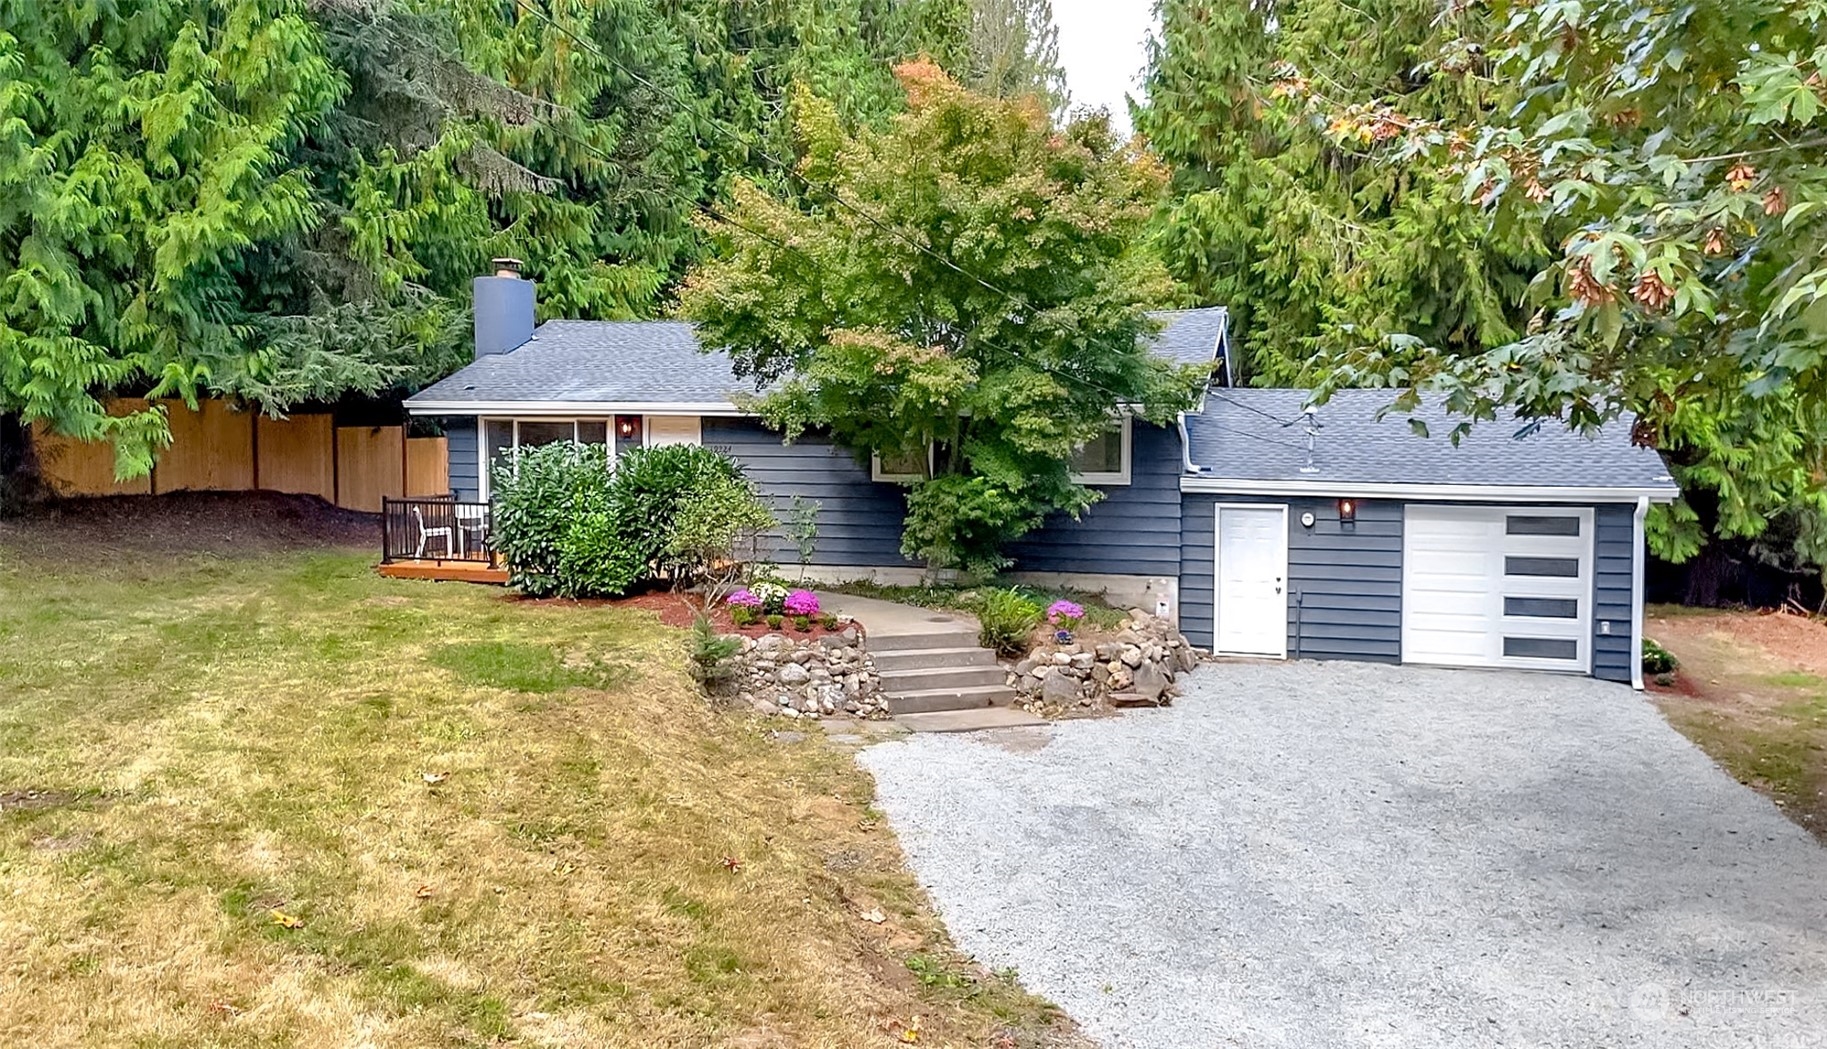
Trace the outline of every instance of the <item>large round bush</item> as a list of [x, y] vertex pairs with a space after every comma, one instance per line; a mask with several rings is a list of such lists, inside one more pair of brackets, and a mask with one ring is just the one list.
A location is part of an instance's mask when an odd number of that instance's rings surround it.
[[517, 464], [498, 464], [493, 475], [495, 545], [509, 568], [511, 585], [536, 596], [618, 596], [646, 581], [664, 579], [679, 585], [697, 581], [713, 568], [752, 555], [753, 538], [776, 524], [735, 461], [708, 449], [683, 445], [631, 451], [612, 462], [606, 447], [565, 442], [520, 452]]

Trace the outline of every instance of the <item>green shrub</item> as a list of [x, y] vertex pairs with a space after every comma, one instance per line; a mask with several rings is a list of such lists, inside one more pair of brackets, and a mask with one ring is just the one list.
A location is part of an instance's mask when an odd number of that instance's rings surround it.
[[784, 622], [784, 617], [780, 614], [768, 614], [765, 618], [765, 622], [770, 629], [779, 630]]
[[714, 451], [689, 445], [630, 451], [612, 463], [606, 446], [562, 442], [521, 451], [514, 462], [496, 463], [492, 476], [494, 515], [492, 540], [510, 571], [510, 584], [534, 596], [598, 597], [623, 595], [643, 582], [664, 578], [680, 586], [701, 582], [715, 573], [735, 573], [759, 549], [760, 537], [776, 524], [737, 464]]
[[797, 615], [792, 617], [791, 621], [794, 629], [799, 632], [810, 632], [812, 628], [812, 622], [810, 617], [806, 615]]
[[697, 490], [678, 508], [665, 544], [666, 568], [678, 586], [713, 580], [732, 582], [740, 575], [743, 566], [759, 560], [766, 535], [779, 524], [745, 477], [709, 474], [699, 480]]
[[1642, 649], [1642, 669], [1646, 673], [1659, 678], [1666, 675], [1671, 675], [1679, 666], [1679, 660], [1664, 647], [1652, 639], [1644, 637]]
[[981, 593], [975, 610], [980, 624], [979, 643], [1004, 655], [1025, 654], [1033, 631], [1042, 619], [1042, 611], [1039, 605], [1012, 589], [986, 588]]
[[622, 528], [610, 505], [610, 457], [605, 446], [563, 442], [522, 451], [515, 462], [496, 462], [492, 472], [493, 512], [492, 543], [508, 565], [511, 585], [534, 596], [585, 596], [620, 593], [639, 575], [626, 570], [627, 561], [640, 555], [621, 542]]
[[757, 614], [752, 608], [742, 605], [730, 605], [729, 612], [732, 622], [739, 627], [747, 627], [757, 621]]

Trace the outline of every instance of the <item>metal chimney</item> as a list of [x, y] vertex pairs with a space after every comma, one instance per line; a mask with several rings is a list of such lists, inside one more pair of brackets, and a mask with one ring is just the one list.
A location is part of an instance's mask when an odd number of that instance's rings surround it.
[[493, 260], [494, 275], [475, 277], [472, 289], [473, 299], [475, 354], [477, 359], [487, 355], [511, 352], [531, 339], [535, 325], [536, 284], [520, 277], [522, 263], [518, 259], [498, 258]]

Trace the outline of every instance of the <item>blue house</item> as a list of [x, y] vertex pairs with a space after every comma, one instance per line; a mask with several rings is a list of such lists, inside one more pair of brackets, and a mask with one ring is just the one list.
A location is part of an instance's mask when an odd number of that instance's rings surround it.
[[[1624, 424], [1594, 440], [1555, 426], [1480, 425], [1456, 445], [1446, 437], [1455, 420], [1433, 407], [1419, 412], [1431, 436], [1417, 436], [1404, 416], [1378, 419], [1391, 393], [1347, 390], [1309, 411], [1305, 391], [1215, 387], [1172, 428], [1129, 419], [1078, 451], [1074, 475], [1105, 496], [1079, 520], [1055, 519], [1008, 550], [1017, 578], [1105, 593], [1112, 602], [1174, 616], [1190, 639], [1222, 655], [1361, 660], [1560, 671], [1640, 684], [1644, 519], [1648, 506], [1679, 494], [1657, 452], [1630, 445]], [[911, 582], [925, 570], [899, 552], [908, 464], [886, 463], [810, 435], [788, 445], [735, 403], [744, 387], [724, 354], [702, 352], [689, 323], [534, 320], [534, 286], [509, 269], [475, 280], [476, 361], [406, 401], [411, 415], [437, 419], [448, 437], [451, 485], [461, 500], [488, 500], [488, 462], [517, 448], [563, 440], [608, 443], [617, 451], [682, 442], [716, 448], [741, 462], [765, 496], [783, 510], [795, 495], [818, 506], [811, 578]], [[1224, 309], [1165, 312], [1152, 350], [1178, 363], [1210, 366], [1222, 358], [1228, 334]]]

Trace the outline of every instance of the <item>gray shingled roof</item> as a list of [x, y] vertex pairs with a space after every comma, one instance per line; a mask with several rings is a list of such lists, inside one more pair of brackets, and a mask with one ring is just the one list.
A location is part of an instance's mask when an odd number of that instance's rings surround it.
[[507, 353], [487, 355], [413, 396], [407, 403], [523, 402], [728, 404], [737, 391], [754, 392], [754, 386], [735, 377], [727, 355], [701, 353], [692, 325], [675, 321], [600, 321], [554, 320], [539, 326], [530, 341]]
[[1157, 338], [1153, 349], [1158, 354], [1180, 364], [1205, 365], [1213, 361], [1218, 341], [1229, 321], [1225, 307], [1207, 307], [1195, 309], [1155, 312], [1150, 315], [1164, 324], [1163, 330]]
[[[1454, 447], [1448, 434], [1464, 417], [1452, 416], [1435, 401], [1412, 413], [1391, 411], [1381, 421], [1375, 416], [1397, 396], [1390, 390], [1344, 390], [1317, 408], [1318, 433], [1312, 462], [1318, 471], [1304, 474], [1308, 441], [1302, 413], [1309, 392], [1296, 389], [1219, 389], [1211, 391], [1203, 412], [1186, 417], [1190, 460], [1203, 477], [1228, 481], [1297, 482], [1326, 488], [1340, 483], [1382, 483], [1658, 489], [1672, 496], [1677, 491], [1658, 452], [1630, 443], [1631, 418], [1621, 418], [1590, 439], [1549, 419], [1528, 436], [1516, 436], [1523, 425], [1512, 417], [1478, 424]], [[1422, 419], [1430, 434], [1422, 438], [1409, 425], [1410, 417]]]
[[[727, 355], [701, 353], [692, 324], [675, 321], [599, 321], [553, 320], [537, 327], [532, 340], [505, 354], [487, 355], [408, 399], [408, 406], [547, 402], [621, 404], [681, 404], [730, 405], [736, 393], [755, 393], [754, 384], [736, 378]], [[1156, 351], [1178, 363], [1210, 363], [1226, 315], [1222, 307], [1157, 314], [1167, 325], [1157, 342]]]

